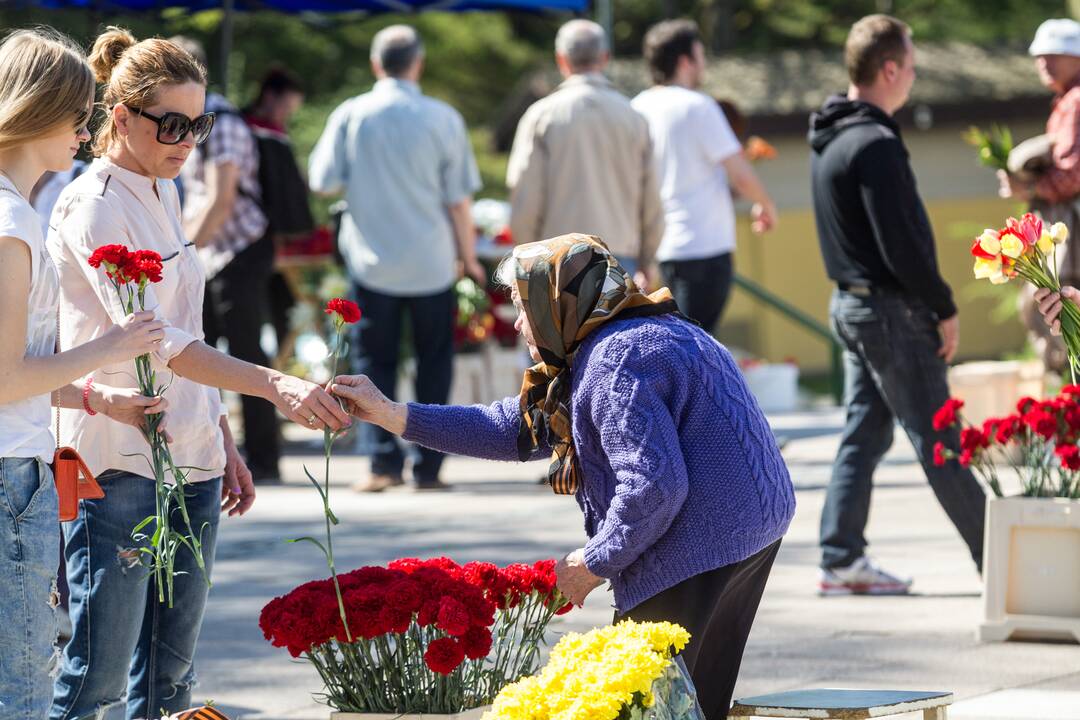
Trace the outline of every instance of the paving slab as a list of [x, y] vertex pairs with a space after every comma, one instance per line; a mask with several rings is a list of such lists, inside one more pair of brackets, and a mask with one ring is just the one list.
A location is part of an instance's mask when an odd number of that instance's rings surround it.
[[[1028, 642], [978, 644], [973, 633], [981, 614], [980, 580], [962, 542], [934, 498], [902, 432], [877, 473], [869, 531], [870, 551], [889, 570], [916, 578], [909, 597], [816, 597], [817, 525], [844, 415], [837, 408], [772, 417], [774, 431], [790, 439], [784, 451], [797, 489], [797, 514], [781, 549], [746, 651], [735, 697], [817, 687], [950, 691], [957, 697], [954, 718], [1004, 720], [1013, 706], [1039, 709], [1025, 718], [1072, 719], [1080, 717], [1080, 645]], [[291, 427], [284, 486], [260, 488], [255, 508], [244, 518], [222, 520], [212, 592], [196, 660], [200, 679], [196, 699], [213, 698], [233, 719], [325, 720], [330, 712], [313, 698], [320, 686], [314, 670], [263, 640], [256, 621], [264, 603], [306, 580], [325, 576], [326, 568], [319, 550], [306, 544], [287, 544], [284, 539], [321, 532], [321, 503], [301, 472], [305, 462], [314, 472], [321, 462], [320, 437]], [[343, 453], [333, 464], [331, 503], [342, 523], [335, 531], [335, 551], [339, 569], [386, 562], [398, 556], [448, 555], [459, 561], [479, 559], [505, 563], [557, 556], [581, 545], [585, 539], [580, 512], [571, 498], [556, 496], [536, 482], [544, 470], [544, 463], [517, 464], [448, 458], [443, 477], [455, 487], [448, 493], [428, 494], [399, 490], [363, 496], [349, 491], [349, 484], [367, 473], [367, 459]], [[583, 630], [611, 621], [611, 593], [596, 590], [581, 609], [553, 622], [552, 631]]]

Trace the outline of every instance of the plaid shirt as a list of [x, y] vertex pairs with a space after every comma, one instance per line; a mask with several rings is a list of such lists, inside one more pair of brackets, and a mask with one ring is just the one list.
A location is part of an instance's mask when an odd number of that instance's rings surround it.
[[1052, 166], [1036, 183], [1036, 195], [1054, 203], [1069, 201], [1080, 194], [1080, 82], [1074, 84], [1063, 94], [1055, 98], [1051, 113], [1047, 122], [1047, 132], [1052, 142]]
[[216, 164], [233, 163], [239, 168], [239, 189], [232, 213], [207, 247], [201, 248], [200, 253], [208, 279], [217, 274], [238, 254], [263, 236], [267, 228], [267, 219], [256, 199], [262, 197], [258, 179], [258, 149], [252, 132], [235, 108], [221, 94], [209, 93], [206, 102], [206, 111], [218, 113], [213, 130], [205, 145], [198, 149], [184, 166], [181, 174], [185, 195], [184, 215], [185, 219], [202, 213], [213, 200], [205, 180], [205, 168], [207, 161]]

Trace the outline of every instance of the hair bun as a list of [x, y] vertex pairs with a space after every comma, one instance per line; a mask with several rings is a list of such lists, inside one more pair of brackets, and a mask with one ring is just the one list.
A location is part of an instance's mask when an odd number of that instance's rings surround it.
[[125, 51], [137, 43], [136, 38], [127, 30], [114, 26], [110, 26], [96, 39], [88, 60], [98, 83], [105, 84], [109, 82], [113, 71]]

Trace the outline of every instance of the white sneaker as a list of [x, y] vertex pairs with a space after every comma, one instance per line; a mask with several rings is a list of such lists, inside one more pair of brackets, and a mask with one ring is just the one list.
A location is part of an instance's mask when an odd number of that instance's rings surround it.
[[869, 557], [863, 556], [847, 567], [821, 570], [818, 594], [822, 596], [847, 595], [907, 595], [913, 579], [897, 577], [883, 570]]

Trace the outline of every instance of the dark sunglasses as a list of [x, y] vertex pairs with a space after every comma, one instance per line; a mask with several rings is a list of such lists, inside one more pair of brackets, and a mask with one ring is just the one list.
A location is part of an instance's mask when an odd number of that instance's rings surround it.
[[192, 119], [181, 113], [173, 112], [167, 112], [160, 116], [153, 115], [141, 109], [128, 107], [134, 112], [158, 124], [156, 140], [161, 144], [172, 145], [179, 144], [190, 131], [196, 144], [202, 144], [208, 137], [214, 124], [215, 113], [209, 112]]

